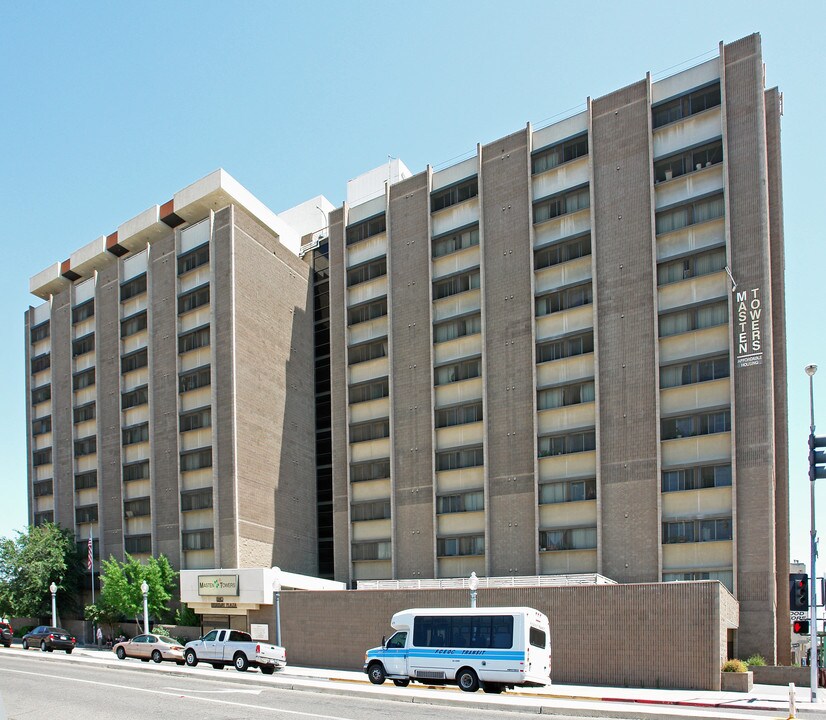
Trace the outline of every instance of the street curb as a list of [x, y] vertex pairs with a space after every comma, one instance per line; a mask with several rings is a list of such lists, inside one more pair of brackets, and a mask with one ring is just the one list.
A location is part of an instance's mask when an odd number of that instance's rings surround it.
[[[725, 703], [580, 696], [554, 695], [530, 695], [513, 691], [509, 696], [538, 700], [555, 699], [568, 703], [573, 702], [590, 703], [590, 706], [576, 707], [539, 704], [531, 706], [509, 704], [505, 696], [488, 696], [486, 701], [476, 700], [470, 695], [427, 697], [386, 693], [375, 686], [371, 691], [357, 686], [368, 681], [332, 676], [323, 678], [305, 675], [282, 677], [244, 673], [237, 676], [237, 672], [220, 675], [199, 677], [195, 679], [207, 680], [212, 677], [221, 681], [246, 686], [253, 685], [265, 688], [350, 696], [362, 698], [434, 706], [446, 706], [495, 711], [506, 710], [513, 713], [591, 718], [598, 716], [618, 720], [640, 720], [641, 715], [651, 717], [663, 716], [673, 720], [680, 718], [697, 719], [697, 714], [680, 714], [680, 709], [713, 710], [726, 713], [726, 717], [743, 718], [751, 711], [786, 714], [786, 708], [757, 705], [747, 706], [729, 706]], [[150, 673], [158, 669], [148, 663], [140, 662], [124, 665], [124, 661], [105, 659], [97, 664], [112, 670], [136, 670]], [[173, 676], [193, 678], [192, 674], [181, 671], [173, 663], [163, 663], [173, 666], [163, 672]], [[422, 686], [418, 690], [459, 691], [450, 686]], [[798, 715], [823, 714], [818, 708], [797, 708]], [[605, 703], [627, 704], [637, 707], [625, 709], [605, 707]], [[324, 681], [346, 684], [351, 688], [323, 685]], [[46, 654], [38, 653], [48, 661], [59, 661]], [[86, 653], [79, 653], [76, 657], [95, 657]]]

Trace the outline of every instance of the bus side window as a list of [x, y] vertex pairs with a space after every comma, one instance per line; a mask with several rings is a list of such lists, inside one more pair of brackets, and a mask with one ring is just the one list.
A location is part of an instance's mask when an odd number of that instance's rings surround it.
[[392, 636], [386, 645], [386, 649], [394, 649], [405, 648], [407, 632], [398, 632]]

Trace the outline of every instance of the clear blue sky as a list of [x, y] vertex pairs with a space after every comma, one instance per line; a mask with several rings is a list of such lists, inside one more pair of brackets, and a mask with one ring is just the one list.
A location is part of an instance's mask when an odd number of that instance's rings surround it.
[[[0, 267], [0, 311], [6, 348], [0, 359], [0, 537], [26, 525], [24, 357], [23, 312], [41, 301], [27, 293], [30, 277], [220, 166], [277, 212], [321, 193], [339, 205], [347, 180], [386, 161], [388, 154], [402, 159], [415, 172], [474, 150], [476, 142], [488, 142], [642, 78], [648, 70], [656, 77], [683, 63], [694, 64], [715, 54], [718, 43], [761, 32], [768, 85], [784, 92], [783, 140], [789, 380], [792, 558], [809, 559], [809, 487], [807, 479], [808, 387], [803, 368], [809, 362], [823, 365], [816, 379], [816, 405], [826, 434], [826, 352], [821, 301], [824, 263], [822, 184], [809, 170], [826, 162], [823, 30], [826, 20], [824, 3], [732, 2], [449, 2], [383, 2], [277, 2], [5, 3], [0, 28], [0, 144], [0, 234], [4, 255]], [[820, 487], [818, 526], [826, 537], [826, 488]]]

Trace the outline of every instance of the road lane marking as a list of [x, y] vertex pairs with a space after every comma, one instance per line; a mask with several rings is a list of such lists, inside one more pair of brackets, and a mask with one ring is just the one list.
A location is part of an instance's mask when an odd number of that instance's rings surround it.
[[192, 690], [180, 688], [168, 687], [168, 686], [164, 689], [179, 692], [191, 693], [192, 692], [210, 694], [242, 693], [247, 694], [260, 695], [263, 690], [257, 689], [233, 689], [211, 690]]
[[266, 711], [274, 713], [280, 713], [313, 718], [318, 718], [322, 720], [354, 720], [340, 716], [332, 716], [251, 704], [236, 702], [214, 698], [208, 698], [186, 695], [182, 695], [178, 692], [169, 692], [163, 691], [84, 679], [4, 668], [0, 668], [0, 673], [4, 672], [25, 675], [30, 675], [40, 678], [48, 678], [111, 688], [115, 689], [126, 690], [179, 698], [184, 697], [191, 700], [209, 703], [227, 705], [235, 707]]

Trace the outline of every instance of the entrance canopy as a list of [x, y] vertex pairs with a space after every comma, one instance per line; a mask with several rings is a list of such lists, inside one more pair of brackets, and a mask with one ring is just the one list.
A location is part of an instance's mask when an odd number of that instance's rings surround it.
[[230, 568], [191, 570], [182, 570], [180, 574], [181, 601], [198, 614], [245, 615], [250, 611], [273, 605], [273, 593], [288, 589], [311, 590], [342, 590], [347, 588], [343, 583], [283, 571], [277, 567], [267, 568]]

